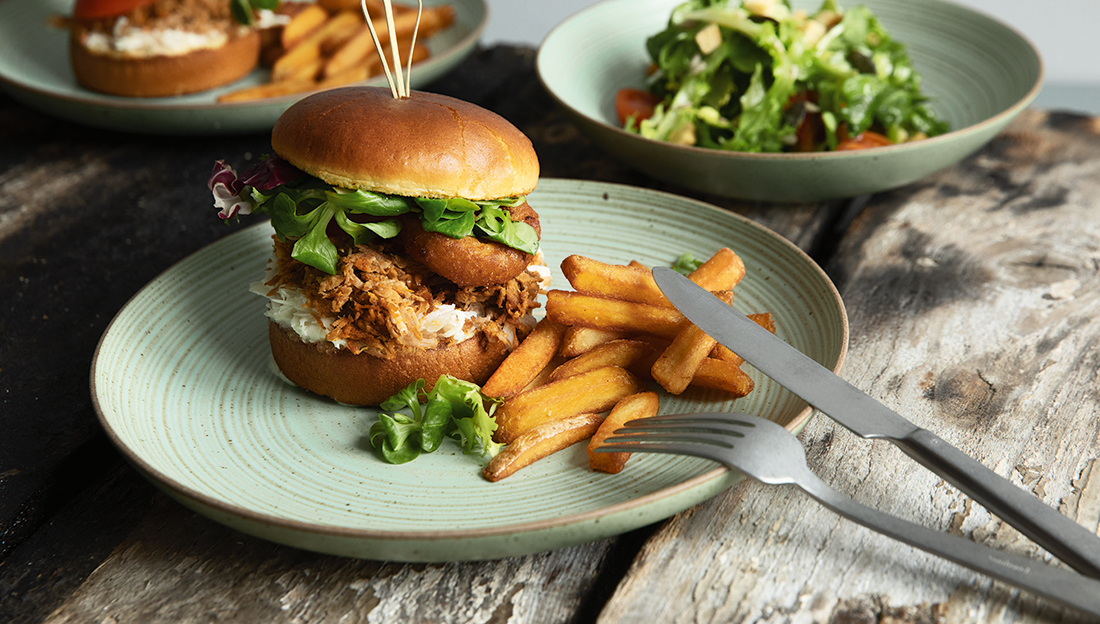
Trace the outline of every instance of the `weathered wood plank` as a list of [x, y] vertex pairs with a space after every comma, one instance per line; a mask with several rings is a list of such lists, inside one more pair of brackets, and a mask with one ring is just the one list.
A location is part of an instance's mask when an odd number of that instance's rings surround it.
[[591, 588], [612, 545], [611, 541], [496, 562], [408, 565], [320, 555], [257, 540], [192, 514], [164, 496], [158, 496], [150, 513], [44, 622], [53, 624], [91, 622], [210, 622], [214, 621], [313, 622], [467, 622], [512, 621], [569, 622]]
[[[1100, 366], [1100, 325], [1094, 320], [1100, 297], [1100, 125], [1094, 120], [1029, 111], [978, 155], [915, 186], [877, 197], [851, 229], [828, 268], [843, 294], [851, 323], [851, 348], [844, 377], [1096, 532], [1100, 519], [1100, 428], [1097, 371]], [[650, 540], [599, 621], [793, 621], [1006, 622], [1077, 621], [1077, 615], [868, 531], [825, 511], [801, 492], [746, 483], [670, 522]], [[802, 432], [812, 469], [835, 488], [885, 512], [1040, 560], [1050, 556], [887, 443], [861, 440], [821, 415]]]

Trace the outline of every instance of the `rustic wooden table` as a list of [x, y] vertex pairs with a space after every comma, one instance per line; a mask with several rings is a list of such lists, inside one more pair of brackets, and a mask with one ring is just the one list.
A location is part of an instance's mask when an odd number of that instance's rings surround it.
[[[248, 537], [190, 512], [153, 488], [121, 459], [100, 429], [89, 397], [88, 374], [94, 346], [114, 313], [149, 280], [178, 260], [232, 231], [211, 217], [205, 181], [213, 160], [266, 152], [267, 136], [151, 137], [101, 131], [57, 121], [0, 96], [0, 608], [0, 622], [64, 622], [1017, 622], [1082, 621], [1078, 615], [872, 533], [825, 511], [797, 490], [743, 482], [714, 499], [656, 525], [603, 541], [501, 561], [431, 565], [355, 560], [301, 551]], [[771, 205], [697, 196], [762, 223], [801, 246], [825, 268], [846, 300], [852, 340], [843, 377], [1096, 532], [1100, 519], [1099, 323], [1093, 320], [1100, 292], [1100, 120], [1028, 110], [979, 154], [915, 184], [859, 202]], [[813, 470], [832, 486], [868, 505], [939, 530], [1048, 562], [1050, 556], [888, 444], [863, 441], [824, 417], [815, 417], [801, 434]], [[430, 89], [473, 101], [505, 115], [534, 140], [545, 176], [605, 180], [686, 193], [629, 170], [591, 145], [551, 102], [535, 76], [531, 49], [499, 47], [482, 50]]]

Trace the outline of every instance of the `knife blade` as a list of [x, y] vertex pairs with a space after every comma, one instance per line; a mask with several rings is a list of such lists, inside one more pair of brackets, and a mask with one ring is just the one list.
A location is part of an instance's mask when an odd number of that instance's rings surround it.
[[870, 439], [885, 439], [895, 444], [911, 457], [958, 488], [1068, 565], [1087, 577], [1100, 578], [1100, 537], [957, 449], [931, 432], [914, 424], [776, 336], [686, 277], [668, 267], [653, 268], [654, 279], [665, 296], [689, 320], [721, 344], [732, 350], [763, 373], [857, 435]]

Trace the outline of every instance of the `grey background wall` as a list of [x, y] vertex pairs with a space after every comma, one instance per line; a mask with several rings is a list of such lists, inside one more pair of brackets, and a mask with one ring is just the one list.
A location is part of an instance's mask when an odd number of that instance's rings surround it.
[[[1100, 0], [952, 0], [986, 13], [1015, 28], [1037, 47], [1043, 59], [1046, 72], [1045, 86], [1034, 104], [1038, 107], [1062, 109], [1091, 114], [1100, 114]], [[553, 26], [574, 13], [592, 4], [598, 0], [488, 0], [490, 15], [484, 38], [485, 43], [517, 43], [537, 46]], [[842, 4], [857, 4], [859, 0], [842, 0]]]

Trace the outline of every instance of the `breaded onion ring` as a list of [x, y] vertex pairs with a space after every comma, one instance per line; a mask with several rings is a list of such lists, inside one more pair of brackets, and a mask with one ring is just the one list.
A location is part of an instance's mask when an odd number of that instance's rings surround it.
[[[486, 241], [469, 236], [458, 240], [436, 232], [426, 232], [421, 226], [419, 218], [407, 218], [403, 225], [402, 238], [406, 252], [414, 259], [422, 263], [434, 272], [462, 287], [479, 287], [507, 282], [523, 272], [533, 260], [532, 255], [496, 242]], [[537, 214], [527, 203], [509, 209], [513, 219], [529, 223], [541, 236], [541, 230]]]

